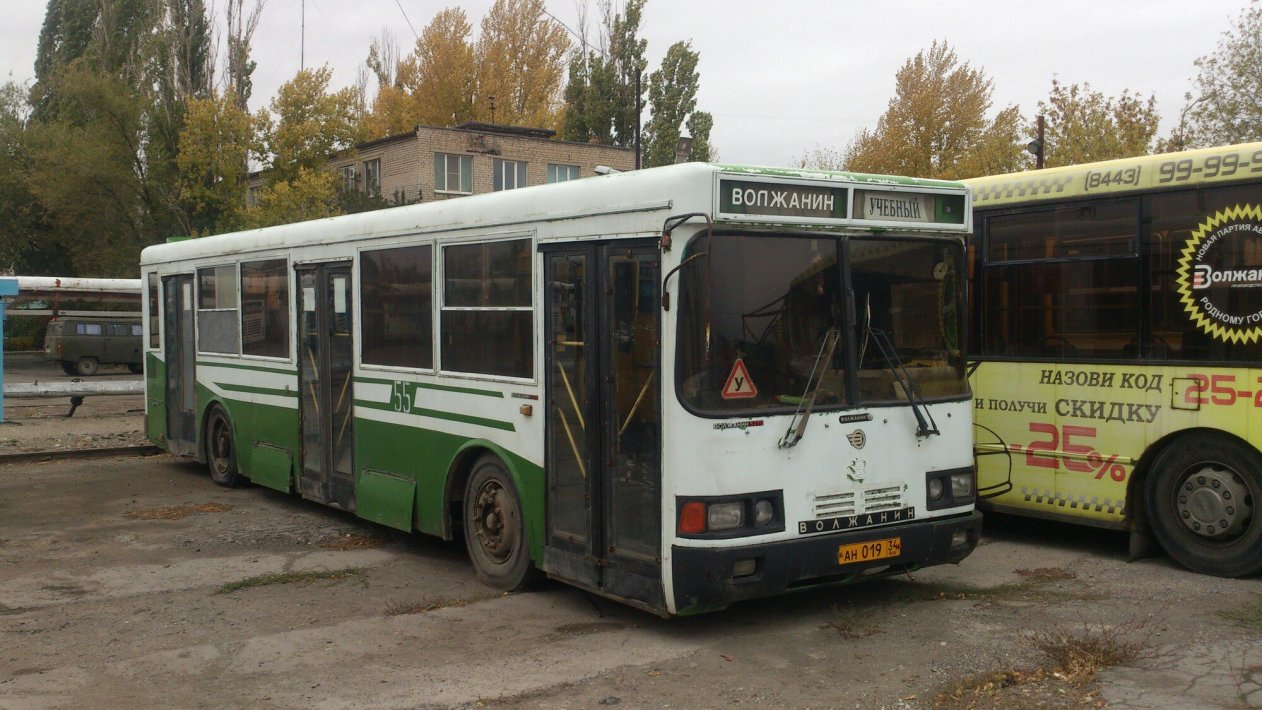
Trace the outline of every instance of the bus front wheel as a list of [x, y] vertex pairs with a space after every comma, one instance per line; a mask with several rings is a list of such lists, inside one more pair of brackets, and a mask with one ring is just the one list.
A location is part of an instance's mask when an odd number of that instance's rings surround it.
[[483, 583], [500, 590], [513, 591], [526, 586], [531, 570], [521, 499], [511, 478], [498, 458], [490, 454], [482, 456], [475, 464], [466, 485], [463, 509], [463, 526], [466, 546], [478, 577]]
[[217, 406], [211, 410], [207, 426], [207, 459], [212, 480], [218, 485], [226, 487], [234, 487], [242, 481], [236, 460], [234, 439], [230, 421], [222, 409]]
[[1256, 453], [1235, 439], [1211, 435], [1181, 440], [1170, 446], [1155, 459], [1147, 490], [1147, 505], [1155, 536], [1172, 559], [1193, 571], [1223, 577], [1243, 577], [1262, 571], [1262, 461]]

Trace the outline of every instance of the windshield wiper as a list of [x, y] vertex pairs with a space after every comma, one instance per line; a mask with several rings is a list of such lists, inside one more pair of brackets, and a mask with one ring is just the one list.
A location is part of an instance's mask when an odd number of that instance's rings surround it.
[[887, 333], [877, 328], [868, 328], [868, 331], [886, 363], [890, 368], [893, 375], [904, 388], [918, 425], [916, 432], [916, 437], [924, 437], [941, 434], [927, 408], [921, 401], [903, 364], [899, 358]]
[[831, 364], [841, 333], [838, 328], [832, 327], [825, 334], [809, 375], [805, 391], [800, 400], [783, 438], [778, 443], [778, 448], [789, 448], [795, 446], [803, 436], [827, 367]]

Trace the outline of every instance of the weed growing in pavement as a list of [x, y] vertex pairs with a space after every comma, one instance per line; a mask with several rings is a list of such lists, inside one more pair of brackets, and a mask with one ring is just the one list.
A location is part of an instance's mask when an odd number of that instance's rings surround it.
[[279, 584], [306, 583], [325, 580], [336, 581], [347, 579], [353, 579], [359, 581], [363, 586], [367, 586], [363, 568], [349, 568], [338, 570], [317, 570], [290, 572], [260, 575], [221, 585], [214, 594], [225, 594], [245, 589]]
[[356, 533], [346, 533], [333, 540], [319, 544], [322, 549], [334, 551], [349, 551], [363, 549], [373, 549], [381, 547], [387, 542], [385, 538], [374, 535], [368, 535]]
[[1026, 633], [1020, 638], [1025, 649], [1039, 654], [1045, 662], [1033, 668], [1009, 669], [972, 676], [948, 687], [934, 697], [932, 707], [936, 710], [973, 710], [984, 708], [1077, 708], [1101, 707], [1106, 704], [1100, 697], [1096, 674], [1107, 668], [1129, 663], [1152, 656], [1148, 644], [1150, 633], [1145, 630], [1145, 621], [1114, 626], [1084, 624], [1079, 628], [1066, 629], [1060, 628]]
[[386, 615], [401, 615], [420, 614], [445, 608], [462, 607], [466, 605], [467, 601], [463, 599], [457, 599], [438, 602], [387, 602]]
[[206, 513], [225, 512], [232, 510], [230, 506], [217, 503], [204, 503], [202, 504], [189, 504], [165, 507], [142, 509], [127, 511], [122, 515], [126, 518], [136, 520], [178, 520], [195, 514]]

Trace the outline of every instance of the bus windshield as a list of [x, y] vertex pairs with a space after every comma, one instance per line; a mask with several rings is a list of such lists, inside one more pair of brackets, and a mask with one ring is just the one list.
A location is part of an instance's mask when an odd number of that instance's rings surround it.
[[[963, 252], [959, 242], [906, 238], [856, 238], [787, 234], [722, 234], [694, 239], [686, 256], [705, 254], [681, 270], [678, 366], [679, 398], [693, 411], [714, 415], [791, 411], [812, 394], [816, 410], [909, 402], [913, 396], [923, 400], [953, 399], [968, 395], [961, 344], [963, 316], [960, 279]], [[825, 347], [826, 336], [834, 327], [843, 335], [836, 348]], [[844, 313], [856, 314], [849, 327]]]

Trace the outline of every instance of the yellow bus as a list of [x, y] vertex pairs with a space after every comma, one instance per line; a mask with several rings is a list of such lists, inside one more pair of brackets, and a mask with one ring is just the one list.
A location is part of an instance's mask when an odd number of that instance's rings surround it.
[[974, 390], [980, 495], [988, 509], [1130, 531], [1132, 552], [1138, 554], [1153, 537], [1173, 560], [1194, 571], [1231, 578], [1262, 572], [1262, 259], [1262, 142], [980, 178], [968, 181], [974, 196], [974, 230], [970, 244], [971, 382]]

